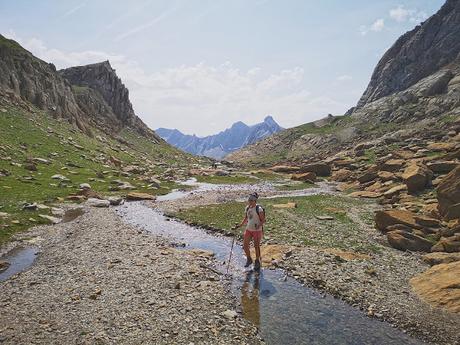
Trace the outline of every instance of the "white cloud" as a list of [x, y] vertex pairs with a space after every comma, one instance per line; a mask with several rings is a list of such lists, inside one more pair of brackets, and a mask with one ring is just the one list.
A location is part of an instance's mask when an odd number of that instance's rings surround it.
[[359, 31], [362, 36], [364, 36], [371, 31], [376, 32], [380, 32], [384, 29], [385, 25], [385, 22], [383, 18], [380, 18], [376, 20], [369, 26], [365, 25], [361, 25], [359, 28]]
[[428, 18], [428, 16], [424, 11], [420, 11], [415, 9], [408, 9], [401, 5], [399, 5], [399, 6], [390, 10], [389, 13], [390, 17], [394, 20], [398, 22], [405, 22], [409, 21], [413, 23], [418, 23], [423, 21]]
[[[195, 65], [185, 65], [163, 69], [153, 73], [146, 73], [141, 66], [122, 55], [110, 54], [100, 51], [65, 52], [58, 49], [48, 48], [41, 40], [34, 38], [23, 40], [17, 37], [10, 31], [9, 36], [17, 41], [34, 54], [44, 60], [55, 64], [58, 69], [77, 65], [81, 65], [109, 60], [130, 92], [130, 97], [136, 112], [151, 128], [166, 127], [179, 129], [186, 133], [195, 133], [199, 135], [213, 134], [229, 126], [236, 121], [242, 121], [251, 124], [261, 121], [267, 114], [271, 114], [277, 119], [283, 119], [280, 125], [288, 127], [315, 120], [329, 113], [343, 113], [348, 106], [325, 96], [319, 97], [311, 94], [305, 87], [305, 71], [300, 67], [295, 67], [270, 74], [257, 67], [246, 70], [240, 70], [229, 62], [216, 66], [212, 66], [203, 62]], [[340, 80], [349, 80], [350, 76], [340, 76]]]
[[385, 19], [379, 18], [381, 19], [377, 19], [370, 27], [370, 30], [373, 31], [378, 32], [382, 31], [385, 25], [384, 20]]

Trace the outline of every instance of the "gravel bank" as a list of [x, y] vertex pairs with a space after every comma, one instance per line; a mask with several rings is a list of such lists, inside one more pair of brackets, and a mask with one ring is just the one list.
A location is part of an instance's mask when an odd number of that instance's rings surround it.
[[237, 303], [230, 297], [217, 274], [205, 267], [211, 263], [208, 259], [186, 251], [180, 251], [169, 247], [169, 242], [141, 232], [121, 222], [111, 209], [86, 209], [85, 215], [71, 222], [52, 226], [42, 226], [31, 230], [27, 236], [34, 236], [41, 252], [32, 267], [0, 284], [0, 343], [5, 344], [204, 344], [259, 344], [257, 329], [234, 312]]

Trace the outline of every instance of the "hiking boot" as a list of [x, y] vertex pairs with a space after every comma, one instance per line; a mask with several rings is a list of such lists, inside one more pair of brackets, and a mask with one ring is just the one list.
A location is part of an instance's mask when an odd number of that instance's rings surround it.
[[260, 259], [256, 259], [254, 265], [254, 270], [260, 270], [261, 266]]
[[246, 265], [245, 263], [244, 267], [248, 267], [253, 263], [252, 258], [248, 257], [250, 258], [247, 258]]

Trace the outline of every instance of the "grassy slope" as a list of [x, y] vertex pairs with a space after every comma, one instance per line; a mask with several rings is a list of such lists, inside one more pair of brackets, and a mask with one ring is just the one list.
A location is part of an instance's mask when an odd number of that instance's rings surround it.
[[[94, 190], [103, 194], [113, 194], [109, 191], [110, 181], [117, 179], [129, 182], [138, 190], [156, 194], [164, 193], [174, 187], [174, 183], [163, 182], [160, 189], [149, 189], [147, 183], [137, 180], [135, 175], [128, 177], [121, 176], [119, 169], [112, 165], [102, 166], [108, 162], [104, 158], [111, 156], [123, 161], [123, 165], [138, 164], [150, 170], [151, 174], [160, 173], [170, 166], [178, 168], [199, 161], [163, 143], [155, 144], [129, 130], [124, 131], [119, 135], [130, 143], [129, 147], [120, 143], [93, 129], [96, 138], [91, 138], [74, 129], [69, 123], [55, 120], [42, 111], [37, 111], [33, 114], [15, 106], [0, 106], [0, 117], [0, 168], [10, 172], [10, 176], [0, 178], [0, 212], [6, 212], [11, 215], [5, 219], [0, 218], [0, 244], [5, 241], [15, 232], [42, 221], [38, 213], [46, 215], [47, 211], [22, 211], [22, 203], [30, 202], [50, 203], [77, 191], [79, 183], [88, 182]], [[28, 158], [42, 158], [50, 160], [51, 164], [37, 164], [38, 171], [28, 171], [23, 167]], [[72, 182], [60, 185], [59, 180], [50, 179], [53, 174], [62, 174]], [[98, 136], [106, 137], [107, 143], [99, 141]], [[150, 159], [153, 164], [147, 164], [145, 159]], [[11, 221], [19, 221], [20, 224], [15, 224]], [[164, 164], [154, 165], [160, 162]], [[82, 147], [77, 148], [74, 144]]]
[[[378, 246], [367, 236], [366, 232], [362, 230], [362, 226], [356, 222], [357, 216], [362, 223], [372, 224], [372, 213], [366, 201], [339, 196], [323, 195], [313, 195], [315, 196], [266, 199], [260, 201], [266, 209], [267, 215], [267, 223], [265, 227], [265, 237], [275, 242], [299, 245], [311, 245], [323, 248], [338, 248], [344, 250], [368, 253], [378, 251]], [[240, 222], [243, 216], [245, 204], [238, 202], [231, 202], [223, 204], [203, 206], [181, 211], [173, 215], [178, 218], [197, 225], [208, 226], [234, 233], [241, 237], [242, 230], [229, 230], [236, 222]], [[273, 205], [288, 202], [297, 202], [297, 208], [289, 209], [282, 209], [274, 208]], [[335, 220], [319, 220], [315, 216], [332, 216]]]

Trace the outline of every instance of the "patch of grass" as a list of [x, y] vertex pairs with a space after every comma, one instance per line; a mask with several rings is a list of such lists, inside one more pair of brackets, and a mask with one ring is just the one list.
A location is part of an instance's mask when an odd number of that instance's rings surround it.
[[[370, 217], [366, 201], [339, 196], [327, 195], [312, 195], [314, 196], [284, 198], [264, 199], [259, 202], [265, 207], [267, 215], [267, 222], [265, 226], [265, 237], [275, 242], [280, 243], [299, 245], [310, 245], [325, 248], [336, 248], [349, 251], [354, 251], [366, 253], [373, 253], [379, 250], [379, 245], [370, 241], [365, 231], [350, 216], [349, 212], [353, 212], [361, 217]], [[229, 232], [241, 237], [242, 230], [230, 230], [234, 224], [241, 221], [244, 216], [245, 203], [237, 202], [230, 202], [225, 204], [202, 206], [177, 212], [173, 216], [197, 225], [212, 227]], [[297, 203], [297, 208], [287, 209], [277, 208], [273, 205], [291, 202]], [[315, 216], [332, 216], [334, 220], [320, 220]]]
[[365, 152], [364, 156], [366, 157], [369, 164], [375, 164], [376, 160], [377, 160], [377, 156], [376, 152], [372, 149], [366, 149]]
[[[137, 174], [126, 175], [110, 161], [110, 156], [120, 160], [124, 165], [135, 164], [143, 168], [150, 175], [163, 172], [170, 166], [168, 162], [172, 160], [176, 162], [173, 167], [178, 169], [185, 168], [191, 163], [200, 161], [171, 147], [163, 142], [155, 143], [146, 138], [142, 138], [128, 129], [120, 134], [128, 144], [123, 144], [119, 141], [93, 128], [94, 138], [89, 137], [77, 130], [67, 122], [56, 120], [44, 112], [36, 110], [32, 113], [17, 107], [3, 107], [7, 112], [0, 112], [0, 170], [9, 171], [9, 176], [0, 177], [0, 212], [8, 213], [9, 217], [0, 219], [0, 245], [6, 241], [15, 233], [36, 224], [31, 218], [43, 223], [37, 212], [23, 211], [21, 206], [27, 202], [36, 202], [50, 205], [77, 191], [80, 183], [89, 183], [94, 191], [102, 195], [126, 194], [126, 191], [112, 191], [112, 181], [119, 180], [128, 182], [134, 186], [136, 191], [154, 194], [164, 194], [180, 186], [173, 182], [163, 181], [160, 189], [154, 189]], [[28, 162], [36, 157], [48, 160], [50, 164], [36, 163], [37, 171], [30, 171], [25, 168]], [[50, 178], [56, 174], [65, 175], [69, 181], [65, 182]], [[21, 224], [13, 224], [16, 219]], [[97, 138], [106, 138], [102, 141]]]

